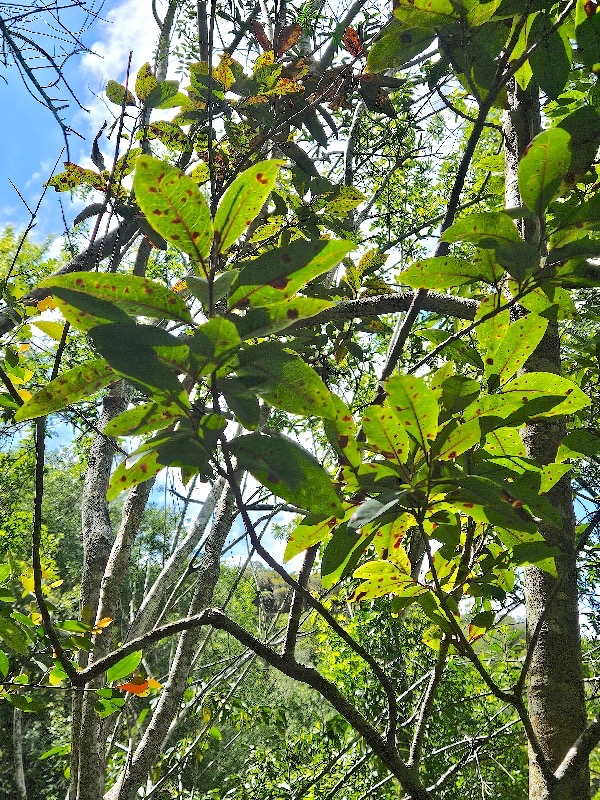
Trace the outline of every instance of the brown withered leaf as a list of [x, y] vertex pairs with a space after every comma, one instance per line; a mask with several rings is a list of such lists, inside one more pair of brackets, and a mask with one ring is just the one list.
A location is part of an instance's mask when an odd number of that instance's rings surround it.
[[351, 27], [346, 27], [342, 38], [342, 42], [347, 51], [354, 57], [358, 57], [365, 54], [363, 45], [357, 31]]
[[302, 27], [297, 23], [283, 27], [277, 36], [275, 51], [276, 58], [278, 57], [292, 48], [298, 40], [302, 32]]
[[256, 20], [252, 20], [252, 25], [256, 39], [258, 43], [264, 51], [268, 51], [272, 50], [272, 44], [270, 40], [266, 34], [264, 27], [260, 22]]

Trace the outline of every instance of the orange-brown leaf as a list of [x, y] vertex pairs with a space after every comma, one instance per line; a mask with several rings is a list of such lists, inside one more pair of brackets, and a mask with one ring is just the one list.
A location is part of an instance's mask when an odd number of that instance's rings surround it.
[[347, 50], [352, 56], [357, 57], [365, 54], [364, 48], [360, 38], [356, 30], [351, 27], [346, 27], [342, 38], [342, 42]]
[[132, 693], [139, 696], [145, 693], [149, 689], [149, 684], [147, 680], [144, 680], [140, 682], [131, 682], [119, 685], [115, 687], [124, 691]]
[[292, 48], [298, 40], [302, 31], [302, 27], [298, 24], [292, 24], [282, 28], [277, 37], [275, 49], [277, 58]]

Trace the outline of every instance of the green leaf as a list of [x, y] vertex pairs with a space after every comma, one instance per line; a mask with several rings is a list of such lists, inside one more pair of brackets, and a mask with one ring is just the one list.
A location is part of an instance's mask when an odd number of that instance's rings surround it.
[[483, 298], [480, 302], [475, 317], [475, 322], [493, 311], [493, 316], [481, 323], [475, 328], [475, 333], [480, 346], [486, 351], [495, 349], [503, 339], [510, 324], [510, 309], [505, 305], [505, 300], [501, 294], [497, 293]]
[[511, 324], [499, 346], [494, 350], [488, 353], [484, 360], [485, 366], [484, 375], [491, 389], [496, 388], [499, 384], [503, 384], [511, 378], [522, 368], [529, 357], [536, 349], [543, 337], [548, 324], [548, 319], [529, 313]]
[[590, 457], [600, 454], [600, 434], [594, 428], [580, 428], [566, 435], [560, 444], [556, 458], [556, 462], [562, 462], [567, 459], [578, 458], [582, 456]]
[[515, 412], [523, 410], [523, 418], [514, 423], [519, 425], [530, 419], [546, 418], [573, 413], [590, 405], [589, 399], [574, 382], [557, 375], [541, 372], [534, 372], [519, 376], [504, 384], [501, 392], [481, 397], [477, 402], [465, 409], [464, 416], [466, 420], [479, 416], [493, 415], [505, 419]]
[[109, 422], [104, 429], [104, 433], [109, 436], [137, 436], [164, 428], [176, 421], [186, 416], [180, 407], [173, 403], [163, 405], [155, 403], [146, 403], [123, 412]]
[[557, 98], [565, 88], [571, 67], [572, 56], [568, 38], [562, 36], [560, 32], [554, 26], [554, 21], [548, 13], [540, 12], [535, 16], [529, 33], [528, 44], [537, 43], [535, 50], [529, 55], [529, 62], [531, 66], [534, 78], [544, 93], [552, 100]]
[[142, 155], [137, 160], [134, 181], [134, 188], [137, 200], [148, 221], [156, 231], [168, 241], [200, 263], [204, 263], [210, 251], [213, 233], [211, 217], [206, 201], [193, 180], [177, 168], [157, 159]]
[[4, 652], [0, 651], [0, 679], [4, 679], [8, 675], [9, 669], [9, 660]]
[[28, 651], [27, 644], [27, 638], [24, 633], [18, 625], [0, 614], [0, 638], [12, 649], [22, 655], [27, 655]]
[[364, 536], [358, 535], [348, 530], [347, 525], [343, 524], [337, 528], [324, 550], [321, 562], [321, 583], [323, 588], [327, 590], [331, 588], [350, 573], [356, 566], [361, 556], [373, 539], [375, 534]]
[[[179, 396], [183, 388], [175, 373], [183, 371], [187, 365], [189, 350], [188, 346], [179, 339], [160, 328], [149, 325], [104, 325], [93, 328], [88, 334], [94, 346], [106, 359], [116, 372], [133, 380], [146, 389], [152, 390], [156, 389], [163, 390], [171, 395]], [[162, 362], [172, 363], [173, 368]], [[157, 350], [161, 351], [160, 358]]]
[[444, 289], [467, 284], [482, 280], [488, 280], [488, 276], [483, 273], [478, 262], [471, 260], [449, 256], [447, 257], [434, 257], [418, 261], [413, 264], [407, 269], [398, 275], [398, 281], [413, 288]]
[[258, 307], [249, 309], [244, 316], [236, 320], [237, 329], [241, 337], [245, 340], [258, 338], [283, 330], [301, 320], [308, 319], [333, 306], [333, 302], [316, 298], [292, 297], [285, 301], [272, 303], [265, 307]]
[[[480, 424], [478, 419], [473, 419], [464, 423], [454, 420], [450, 421], [440, 432], [436, 441], [436, 447], [435, 458], [443, 460], [453, 460], [480, 442], [481, 436]], [[440, 446], [437, 450], [438, 443]]]
[[240, 353], [240, 367], [237, 371], [238, 376], [248, 388], [252, 388], [271, 405], [291, 413], [307, 416], [313, 415], [328, 419], [336, 419], [336, 410], [330, 391], [312, 367], [296, 355], [285, 351], [276, 342], [266, 342], [248, 348]]
[[53, 291], [53, 297], [64, 318], [68, 321], [70, 325], [80, 331], [87, 332], [97, 326], [111, 322], [125, 324], [133, 324], [134, 320], [115, 304], [80, 292], [65, 288], [55, 287]]
[[133, 94], [124, 86], [113, 80], [109, 80], [106, 87], [106, 95], [109, 101], [117, 105], [134, 106], [136, 106], [136, 100]]
[[238, 176], [227, 190], [220, 203], [216, 213], [214, 222], [215, 238], [219, 253], [225, 252], [234, 244], [255, 219], [262, 208], [272, 189], [281, 167], [285, 162], [278, 160], [258, 162]]
[[237, 328], [231, 321], [222, 317], [214, 317], [196, 329], [190, 343], [191, 355], [196, 368], [203, 374], [207, 374], [215, 369], [237, 351], [241, 343]]
[[149, 452], [144, 448], [140, 451], [136, 451], [123, 461], [112, 474], [106, 497], [109, 502], [124, 491], [156, 476], [165, 467], [157, 461], [158, 455], [155, 451]]
[[71, 162], [65, 162], [65, 172], [55, 175], [47, 181], [46, 185], [54, 187], [57, 192], [69, 191], [79, 186], [88, 186], [101, 191], [107, 188], [106, 178], [93, 170], [83, 168]]
[[431, 441], [435, 440], [438, 424], [438, 404], [435, 395], [422, 378], [411, 376], [393, 376], [385, 382], [388, 403], [407, 432], [423, 449], [427, 449]]
[[116, 306], [131, 315], [171, 319], [191, 324], [190, 313], [185, 303], [179, 295], [161, 284], [146, 278], [112, 273], [97, 273], [77, 273], [51, 277], [42, 282], [40, 286], [48, 289], [54, 294], [57, 288], [72, 290], [68, 302], [74, 306], [78, 299], [76, 293], [82, 295], [78, 307], [86, 312], [86, 301], [88, 297], [96, 298]]
[[518, 174], [519, 191], [525, 205], [537, 214], [542, 214], [556, 195], [569, 170], [571, 159], [571, 135], [561, 128], [554, 128], [537, 135], [519, 163]]
[[290, 535], [284, 553], [284, 563], [316, 544], [320, 543], [329, 537], [337, 522], [336, 517], [329, 517], [324, 520], [318, 519], [314, 521], [314, 515], [303, 518], [303, 522], [296, 526]]
[[127, 655], [107, 670], [106, 675], [107, 683], [112, 683], [130, 675], [137, 667], [141, 661], [143, 653], [139, 650]]
[[476, 399], [480, 391], [480, 386], [479, 382], [461, 375], [451, 375], [442, 382], [441, 387], [441, 397], [444, 407], [448, 413], [455, 414], [460, 412]]
[[234, 284], [228, 302], [230, 308], [242, 308], [249, 305], [259, 306], [285, 300], [295, 294], [309, 282], [333, 268], [355, 247], [353, 243], [340, 240], [318, 240], [308, 242], [303, 241], [262, 254], [250, 262], [241, 262], [242, 268]]
[[256, 430], [260, 421], [260, 405], [258, 399], [253, 392], [247, 391], [242, 382], [234, 378], [226, 378], [220, 380], [218, 386], [224, 397], [228, 407], [242, 425], [249, 430]]
[[507, 427], [503, 428], [499, 428], [486, 436], [484, 449], [493, 456], [501, 456], [513, 458], [518, 457], [527, 458], [527, 452], [521, 437], [516, 429]]
[[228, 447], [242, 469], [246, 469], [261, 483], [276, 495], [301, 508], [323, 516], [343, 517], [344, 510], [334, 489], [330, 477], [315, 458], [301, 446], [286, 438], [265, 436], [260, 434], [250, 434], [235, 438]]
[[450, 0], [396, 0], [393, 13], [396, 18], [406, 25], [437, 30], [440, 26], [445, 25], [460, 17]]
[[[239, 270], [232, 269], [217, 276], [213, 283], [212, 290], [212, 298], [214, 304], [228, 295], [232, 286], [239, 274]], [[192, 276], [189, 276], [185, 279], [188, 290], [208, 309], [210, 299], [208, 282], [205, 278]]]
[[435, 38], [431, 31], [416, 27], [412, 28], [402, 28], [398, 27], [377, 40], [369, 50], [367, 62], [369, 73], [378, 73], [388, 69], [398, 69], [425, 50], [431, 45]]
[[367, 408], [363, 415], [363, 430], [366, 436], [368, 444], [377, 452], [381, 453], [387, 460], [395, 460], [401, 463], [406, 463], [409, 451], [409, 440], [404, 424], [390, 408], [385, 406], [375, 405]]
[[60, 410], [84, 398], [92, 395], [115, 380], [117, 375], [110, 365], [103, 359], [98, 359], [93, 361], [89, 361], [61, 374], [32, 396], [24, 405], [20, 407], [15, 416], [16, 421], [28, 420]]
[[179, 82], [175, 80], [163, 80], [158, 83], [149, 93], [145, 101], [146, 108], [151, 108], [166, 109], [181, 105], [186, 102], [188, 98], [184, 95], [178, 92], [179, 86]]

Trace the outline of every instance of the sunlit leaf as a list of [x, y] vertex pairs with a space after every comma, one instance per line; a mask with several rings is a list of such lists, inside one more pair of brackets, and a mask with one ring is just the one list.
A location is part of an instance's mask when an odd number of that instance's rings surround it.
[[435, 439], [438, 422], [438, 405], [436, 397], [422, 378], [411, 376], [393, 376], [387, 380], [385, 384], [388, 404], [408, 433], [423, 449], [427, 449], [431, 441]]
[[209, 253], [212, 240], [212, 222], [207, 204], [196, 183], [179, 169], [157, 159], [143, 155], [137, 159], [134, 183], [136, 198], [148, 221], [158, 233], [181, 250], [191, 256], [197, 261], [203, 263]]
[[15, 419], [19, 421], [31, 419], [60, 410], [86, 397], [91, 396], [117, 378], [115, 371], [104, 359], [91, 360], [61, 374], [32, 396], [16, 413]]
[[137, 667], [141, 661], [143, 655], [141, 650], [139, 651], [135, 651], [127, 655], [107, 670], [106, 675], [106, 679], [108, 683], [114, 682], [131, 674]]
[[272, 189], [280, 169], [284, 162], [280, 160], [271, 160], [257, 163], [236, 177], [223, 196], [216, 213], [214, 223], [215, 237], [219, 252], [224, 252], [232, 246], [250, 225], [254, 220], [262, 208]]
[[529, 208], [537, 214], [543, 213], [558, 191], [569, 170], [571, 159], [571, 136], [567, 131], [557, 127], [538, 134], [529, 147], [520, 162], [518, 172], [518, 179], [519, 191], [523, 201]]
[[134, 453], [123, 461], [112, 474], [106, 497], [109, 501], [118, 496], [121, 492], [139, 484], [156, 476], [165, 466], [157, 461], [158, 455], [155, 451], [149, 452], [145, 450], [140, 453]]

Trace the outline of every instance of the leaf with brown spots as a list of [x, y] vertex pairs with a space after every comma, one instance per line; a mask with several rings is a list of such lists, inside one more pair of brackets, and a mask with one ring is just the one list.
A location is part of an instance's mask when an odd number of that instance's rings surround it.
[[296, 23], [283, 27], [277, 36], [275, 47], [275, 55], [278, 57], [290, 50], [297, 42], [302, 32], [302, 26]]
[[126, 410], [111, 420], [105, 428], [104, 433], [109, 436], [138, 436], [165, 428], [177, 420], [185, 417], [181, 407], [173, 403], [159, 404], [154, 402], [141, 404], [131, 409]]
[[264, 307], [250, 308], [243, 317], [236, 322], [240, 335], [243, 339], [257, 338], [283, 330], [301, 320], [308, 319], [333, 306], [332, 302], [315, 298], [294, 297], [280, 302], [274, 302]]
[[373, 538], [373, 545], [380, 558], [394, 562], [398, 561], [400, 565], [406, 564], [406, 553], [404, 549], [401, 545], [407, 532], [411, 527], [415, 527], [416, 523], [414, 516], [408, 512], [400, 515], [390, 522], [386, 524], [379, 526]]
[[142, 155], [137, 160], [134, 181], [134, 188], [137, 201], [151, 226], [168, 241], [200, 263], [204, 263], [210, 251], [213, 233], [211, 217], [206, 201], [193, 180], [179, 169], [152, 157]]
[[450, 256], [426, 258], [415, 262], [405, 270], [398, 275], [398, 282], [413, 288], [444, 289], [473, 283], [485, 279], [479, 266], [473, 259], [469, 259]]
[[229, 444], [230, 453], [237, 459], [238, 466], [249, 471], [256, 479], [276, 495], [298, 507], [322, 516], [340, 518], [344, 516], [344, 509], [335, 491], [328, 474], [314, 457], [306, 450], [288, 438], [258, 434], [250, 434], [237, 437]]
[[284, 563], [306, 550], [310, 547], [323, 541], [329, 537], [337, 522], [335, 517], [331, 516], [324, 520], [314, 521], [314, 517], [308, 516], [302, 522], [294, 528], [288, 540], [284, 554]]
[[54, 176], [47, 181], [46, 185], [54, 187], [57, 192], [69, 191], [80, 186], [89, 186], [95, 189], [102, 191], [106, 190], [106, 178], [92, 170], [81, 167], [71, 162], [64, 162], [65, 171]]
[[152, 91], [158, 84], [158, 83], [151, 66], [149, 63], [145, 63], [139, 70], [136, 77], [135, 86], [135, 93], [140, 100], [145, 101]]
[[399, 375], [388, 379], [385, 384], [389, 406], [412, 439], [416, 441], [423, 449], [427, 450], [437, 434], [439, 408], [435, 395], [422, 378], [411, 376]]
[[116, 373], [104, 359], [98, 359], [84, 363], [64, 372], [31, 397], [27, 402], [18, 409], [15, 416], [15, 422], [31, 419], [63, 409], [80, 400], [93, 395], [116, 379]]
[[[142, 316], [161, 319], [166, 318], [191, 324], [190, 313], [183, 299], [176, 293], [159, 283], [146, 278], [121, 274], [105, 273], [83, 273], [79, 272], [58, 276], [52, 276], [39, 285], [52, 291], [65, 289], [70, 291], [68, 302], [87, 312], [91, 297], [114, 305], [116, 309], [134, 316]], [[56, 292], [58, 298], [62, 296], [61, 292]]]
[[374, 405], [367, 408], [363, 416], [363, 429], [368, 443], [373, 450], [383, 455], [386, 459], [396, 461], [400, 463], [405, 463], [407, 459], [409, 450], [409, 441], [405, 426], [394, 412], [387, 406]]
[[123, 103], [127, 106], [136, 106], [136, 100], [133, 94], [124, 86], [113, 80], [109, 80], [106, 87], [106, 95], [109, 101], [122, 107]]
[[505, 383], [511, 378], [522, 368], [529, 357], [536, 349], [544, 336], [548, 323], [548, 319], [533, 314], [529, 314], [510, 324], [503, 339], [498, 346], [489, 350], [484, 359], [485, 370], [483, 375], [488, 382], [493, 381], [493, 388]]
[[165, 466], [157, 462], [157, 453], [153, 451], [148, 452], [144, 447], [141, 451], [137, 451], [123, 461], [119, 465], [112, 475], [106, 497], [109, 502], [117, 497], [121, 492], [150, 479], [156, 476]]
[[[436, 442], [436, 447], [435, 458], [443, 460], [453, 460], [466, 451], [478, 444], [482, 436], [481, 432], [479, 419], [477, 418], [461, 424], [455, 420], [451, 420], [441, 429]], [[439, 444], [439, 450], [436, 449]]]
[[279, 159], [259, 162], [238, 176], [229, 187], [222, 198], [216, 213], [214, 222], [215, 238], [220, 253], [225, 252], [233, 245], [252, 223], [261, 210], [274, 185], [280, 169], [284, 162]]
[[342, 42], [346, 50], [354, 57], [358, 57], [365, 54], [364, 48], [361, 40], [355, 29], [349, 26], [345, 28], [342, 38]]
[[336, 266], [354, 246], [350, 241], [318, 239], [318, 240], [298, 242], [287, 247], [275, 249], [262, 254], [252, 261], [242, 261], [237, 265], [242, 267], [229, 298], [229, 307], [260, 306], [287, 299], [295, 294], [310, 281]]

